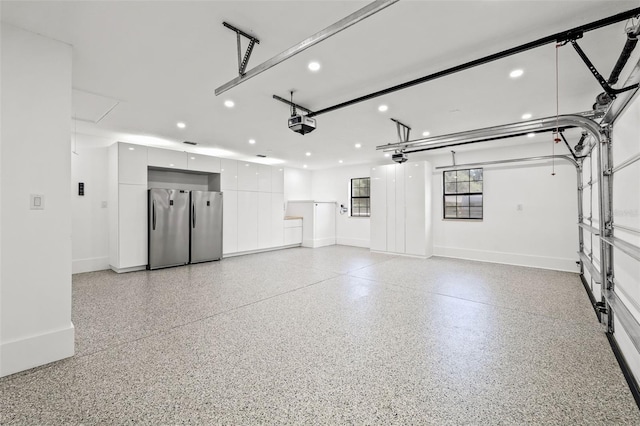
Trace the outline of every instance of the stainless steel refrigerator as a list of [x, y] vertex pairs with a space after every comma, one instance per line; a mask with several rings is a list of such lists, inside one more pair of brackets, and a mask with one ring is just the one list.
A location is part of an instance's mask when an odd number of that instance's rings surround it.
[[218, 192], [163, 189], [149, 189], [149, 254], [148, 269], [154, 269], [221, 259], [222, 255], [222, 193]]
[[222, 255], [222, 212], [223, 194], [219, 192], [201, 191], [191, 191], [191, 197], [190, 250], [191, 254], [190, 261], [192, 263], [202, 262], [221, 259]]
[[152, 269], [180, 265], [189, 264], [190, 218], [190, 202], [189, 191], [185, 190], [159, 189], [149, 189], [149, 263], [148, 268]]

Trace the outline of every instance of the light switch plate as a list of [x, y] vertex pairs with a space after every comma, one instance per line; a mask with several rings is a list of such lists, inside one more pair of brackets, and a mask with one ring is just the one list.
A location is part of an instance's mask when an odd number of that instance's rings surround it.
[[45, 206], [45, 199], [43, 194], [30, 194], [30, 209], [35, 210], [44, 210]]

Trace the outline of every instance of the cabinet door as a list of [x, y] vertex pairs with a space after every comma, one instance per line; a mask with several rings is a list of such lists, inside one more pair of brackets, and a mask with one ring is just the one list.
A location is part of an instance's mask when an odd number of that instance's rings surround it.
[[386, 166], [376, 166], [371, 169], [370, 190], [371, 216], [370, 214], [370, 249], [376, 251], [387, 251], [386, 236], [386, 230], [387, 216], [386, 211], [387, 207], [386, 184]]
[[221, 180], [220, 185], [222, 191], [227, 190], [237, 190], [238, 164], [237, 160], [225, 159], [221, 159]]
[[210, 156], [190, 153], [188, 153], [187, 166], [188, 170], [199, 171], [213, 173], [220, 173], [221, 166], [221, 162], [219, 158]]
[[284, 193], [284, 168], [280, 167], [272, 167], [272, 174], [271, 191], [274, 193]]
[[396, 210], [395, 206], [396, 200], [396, 165], [387, 165], [389, 166], [384, 166], [386, 171], [386, 203], [387, 219], [386, 223], [387, 243], [387, 247], [386, 251], [392, 252], [396, 252]]
[[147, 253], [147, 237], [148, 233], [147, 220], [147, 185], [136, 185], [120, 184], [118, 198], [119, 221], [118, 252], [118, 268], [127, 268], [147, 265], [148, 260]]
[[314, 244], [326, 245], [335, 244], [335, 241], [336, 207], [334, 203], [314, 203]]
[[258, 195], [258, 249], [264, 249], [272, 246], [272, 212], [271, 193], [264, 193], [260, 192]]
[[267, 165], [258, 165], [258, 192], [272, 192], [272, 167]]
[[271, 246], [274, 247], [282, 246], [284, 243], [284, 197], [282, 193], [271, 193], [271, 229], [272, 235]]
[[238, 252], [256, 250], [258, 246], [258, 191], [238, 191]]
[[[427, 234], [430, 230], [431, 217], [430, 212], [431, 206], [427, 204], [426, 193], [431, 191], [431, 187], [426, 187], [427, 175], [426, 162], [419, 162], [415, 163], [406, 163], [405, 174], [406, 202], [406, 212], [405, 210], [407, 232], [406, 237], [406, 253], [421, 256], [431, 255], [427, 250]], [[429, 178], [431, 172], [429, 168]]]
[[238, 252], [238, 198], [237, 191], [229, 190], [224, 190], [223, 195], [223, 255]]
[[182, 169], [183, 170], [187, 169], [187, 153], [184, 152], [148, 147], [148, 160], [147, 165], [156, 167]]
[[405, 203], [406, 199], [405, 192], [405, 170], [408, 166], [405, 164], [398, 164], [394, 166], [396, 170], [395, 177], [395, 252], [400, 253], [405, 253]]
[[258, 164], [256, 163], [238, 161], [238, 191], [258, 191]]
[[147, 147], [143, 146], [123, 143], [118, 143], [118, 162], [117, 166], [118, 170], [118, 183], [129, 184], [138, 184], [147, 185]]

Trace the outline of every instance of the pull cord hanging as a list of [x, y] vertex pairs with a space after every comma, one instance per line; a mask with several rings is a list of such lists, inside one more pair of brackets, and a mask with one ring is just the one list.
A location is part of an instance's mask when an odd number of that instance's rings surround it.
[[559, 49], [563, 44], [559, 43], [555, 45], [555, 72], [556, 94], [556, 127], [552, 134], [552, 171], [551, 175], [554, 176], [556, 175], [555, 170], [555, 145], [561, 141], [559, 133], [559, 61], [559, 57], [558, 53]]

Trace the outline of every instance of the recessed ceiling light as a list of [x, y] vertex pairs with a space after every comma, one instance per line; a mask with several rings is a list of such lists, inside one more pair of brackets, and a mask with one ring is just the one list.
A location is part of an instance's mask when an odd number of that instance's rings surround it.
[[388, 153], [384, 153], [384, 157], [390, 157], [390, 154]]
[[424, 131], [422, 134], [422, 136], [426, 137], [430, 135], [430, 132], [428, 131]]
[[132, 151], [136, 149], [132, 147], [131, 147], [127, 148]]
[[225, 100], [224, 102], [224, 106], [228, 108], [231, 108], [235, 106], [235, 105], [234, 101], [230, 100]]
[[178, 128], [182, 129], [186, 128], [186, 124], [183, 122], [179, 122], [176, 124]]
[[338, 160], [338, 162], [342, 164], [343, 162], [343, 160]]
[[517, 78], [522, 76], [524, 72], [522, 69], [515, 69], [511, 71], [509, 75], [512, 78]]
[[256, 142], [256, 140], [254, 139], [249, 139], [248, 143], [249, 142], [251, 144], [255, 144]]
[[311, 156], [311, 152], [306, 152], [305, 156], [306, 155], [307, 156]]
[[388, 110], [388, 106], [383, 104], [378, 107], [378, 111], [381, 112], [386, 112]]
[[531, 113], [526, 113], [524, 114], [523, 114], [521, 118], [527, 120], [525, 119], [529, 119], [533, 116], [532, 115]]
[[318, 71], [321, 67], [319, 62], [313, 61], [308, 64], [308, 69], [314, 72]]
[[191, 160], [195, 160], [196, 158], [192, 156], [190, 158]]
[[172, 166], [170, 167], [174, 167], [174, 164], [172, 163], [168, 165]]
[[355, 146], [355, 148], [361, 148], [362, 145], [360, 143], [356, 143]]
[[303, 166], [303, 168], [307, 168], [308, 167], [305, 163]]
[[528, 132], [527, 137], [531, 138], [535, 137], [535, 133], [529, 133]]

